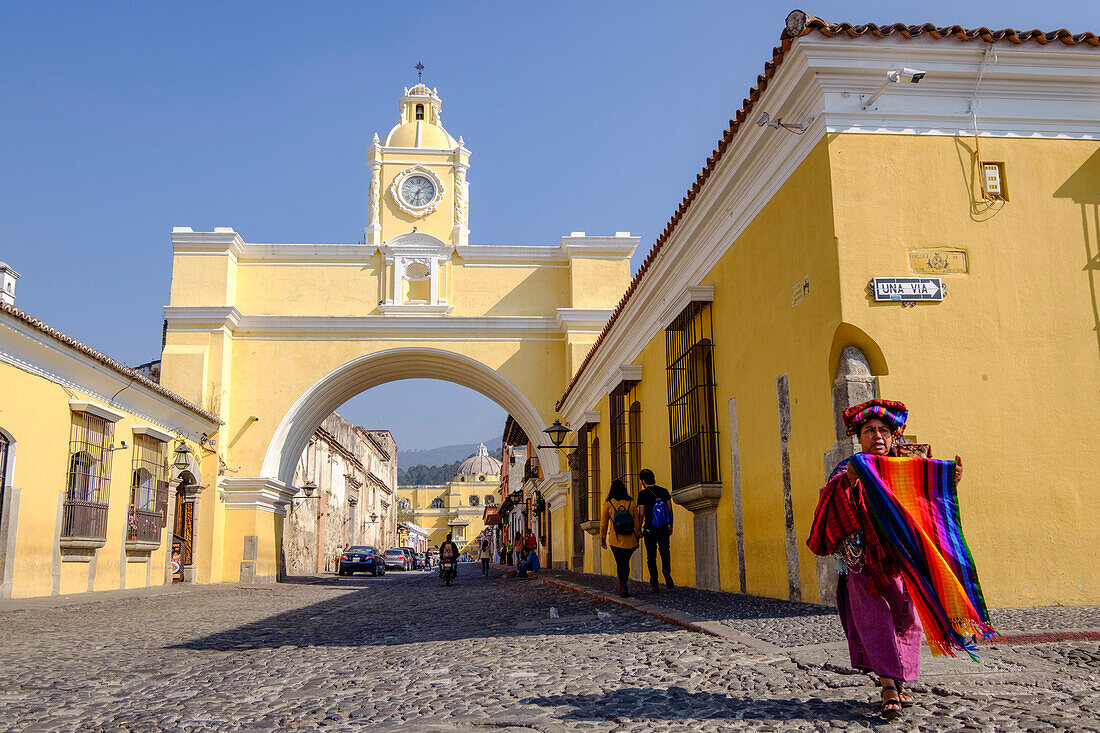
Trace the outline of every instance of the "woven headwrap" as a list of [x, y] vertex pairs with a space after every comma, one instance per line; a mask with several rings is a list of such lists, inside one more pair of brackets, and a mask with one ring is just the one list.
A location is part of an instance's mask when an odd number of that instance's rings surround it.
[[906, 423], [908, 412], [906, 406], [900, 402], [875, 399], [847, 408], [843, 413], [847, 434], [853, 436], [858, 434], [863, 423], [872, 418], [878, 418], [882, 420], [892, 429], [895, 434], [900, 434]]

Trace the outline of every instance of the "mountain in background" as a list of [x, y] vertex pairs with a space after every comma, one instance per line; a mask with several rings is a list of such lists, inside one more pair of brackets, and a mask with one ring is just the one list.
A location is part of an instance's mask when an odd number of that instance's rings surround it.
[[[405, 471], [414, 466], [445, 466], [456, 462], [460, 462], [476, 454], [480, 443], [473, 443], [449, 445], [429, 449], [411, 450], [399, 449], [397, 461], [399, 471]], [[491, 455], [500, 461], [501, 455], [501, 437], [484, 441]]]

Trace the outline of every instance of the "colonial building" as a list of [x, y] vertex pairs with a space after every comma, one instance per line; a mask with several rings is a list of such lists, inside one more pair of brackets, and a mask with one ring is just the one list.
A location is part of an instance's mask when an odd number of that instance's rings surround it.
[[339, 552], [344, 546], [364, 544], [386, 549], [397, 545], [397, 503], [395, 498], [397, 445], [389, 431], [365, 429], [351, 424], [337, 413], [332, 413], [315, 432], [303, 453], [295, 474], [295, 486], [308, 488], [291, 500], [284, 525], [283, 552], [286, 573], [291, 575], [336, 571]]
[[989, 605], [1095, 604], [1100, 600], [1100, 570], [1093, 558], [1100, 539], [1100, 447], [1095, 438], [1100, 405], [1100, 286], [1100, 40], [1088, 33], [834, 24], [795, 10], [757, 81], [654, 245], [557, 405], [573, 432], [570, 538], [574, 568], [611, 574], [613, 563], [596, 538], [601, 497], [612, 479], [621, 478], [635, 491], [637, 469], [649, 466], [674, 498], [673, 574], [678, 583], [799, 600], [828, 601], [836, 588], [830, 563], [811, 554], [805, 544], [825, 473], [857, 447], [840, 420], [843, 409], [877, 395], [909, 405], [909, 437], [932, 444], [935, 457], [962, 456], [966, 470], [958, 492], [964, 525]]
[[399, 511], [408, 514], [412, 522], [426, 530], [428, 547], [439, 547], [449, 532], [461, 550], [476, 554], [478, 540], [486, 526], [483, 517], [485, 504], [495, 503], [495, 494], [500, 478], [501, 462], [490, 455], [483, 443], [476, 453], [461, 463], [452, 480], [445, 484], [432, 486], [398, 486]]
[[16, 308], [12, 270], [0, 262], [0, 386], [0, 598], [23, 598], [164, 585], [174, 580], [201, 580], [200, 568], [210, 565], [213, 536], [199, 529], [200, 522], [220, 509], [216, 490], [210, 488], [220, 470], [214, 450], [221, 421], [210, 412], [165, 389], [152, 380]]

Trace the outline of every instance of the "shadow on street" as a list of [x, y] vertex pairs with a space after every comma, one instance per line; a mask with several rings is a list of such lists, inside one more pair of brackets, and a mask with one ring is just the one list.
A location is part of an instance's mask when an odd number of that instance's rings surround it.
[[[617, 632], [622, 629], [622, 618], [617, 624], [599, 619], [596, 610], [606, 608], [601, 602], [551, 588], [536, 582], [519, 580], [492, 570], [488, 578], [472, 566], [461, 568], [459, 579], [447, 588], [434, 572], [389, 573], [381, 577], [306, 576], [285, 579], [286, 584], [349, 588], [351, 592], [218, 633], [201, 637], [170, 647], [181, 649], [234, 651], [283, 647], [382, 646], [482, 638]], [[550, 619], [547, 609], [556, 604], [568, 618]], [[640, 614], [631, 624], [647, 623]]]
[[595, 721], [617, 719], [634, 721], [655, 720], [707, 719], [763, 720], [775, 721], [796, 720], [830, 722], [875, 722], [879, 720], [869, 705], [849, 700], [826, 701], [818, 699], [753, 699], [708, 692], [691, 693], [681, 687], [674, 686], [667, 689], [645, 688], [622, 688], [603, 694], [569, 694], [526, 698], [521, 702], [546, 707], [570, 707], [574, 709], [558, 717], [563, 720]]

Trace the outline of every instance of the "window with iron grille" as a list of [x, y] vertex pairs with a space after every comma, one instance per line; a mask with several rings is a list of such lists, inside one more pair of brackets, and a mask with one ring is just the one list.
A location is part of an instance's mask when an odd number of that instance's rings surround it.
[[87, 412], [73, 412], [72, 416], [66, 497], [64, 502], [62, 536], [66, 538], [96, 539], [105, 540], [111, 466], [109, 446], [113, 439], [114, 423]]
[[611, 479], [623, 481], [632, 496], [637, 496], [640, 454], [640, 404], [636, 397], [636, 383], [623, 381], [609, 396], [610, 411], [611, 457]]
[[719, 472], [711, 313], [710, 302], [693, 302], [666, 328], [666, 371], [669, 403], [670, 447], [673, 490], [701, 483], [720, 483]]
[[166, 524], [168, 492], [167, 444], [147, 434], [135, 434], [134, 439], [131, 489], [128, 516], [127, 539], [144, 542], [160, 542], [160, 529]]
[[598, 437], [593, 437], [588, 457], [588, 476], [589, 520], [599, 520], [601, 516], [600, 456], [600, 446]]
[[589, 492], [588, 457], [589, 439], [588, 424], [580, 426], [577, 432], [577, 446], [575, 450], [574, 467], [575, 487], [574, 506], [579, 508], [577, 514], [578, 522], [588, 521]]

